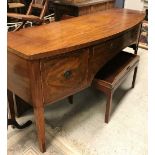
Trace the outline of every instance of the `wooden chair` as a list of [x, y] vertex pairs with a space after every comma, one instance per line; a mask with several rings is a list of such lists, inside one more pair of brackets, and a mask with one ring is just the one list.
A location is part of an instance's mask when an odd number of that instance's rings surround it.
[[[35, 22], [38, 26], [39, 25], [43, 23], [43, 18], [46, 12], [48, 4], [48, 0], [32, 0], [32, 2], [30, 4], [26, 14], [12, 13], [7, 13], [7, 17], [8, 17], [12, 18], [17, 19], [23, 22], [22, 24], [17, 27], [14, 31], [16, 31], [20, 29], [24, 26], [27, 21]], [[33, 15], [35, 10], [39, 10], [40, 14], [39, 12], [38, 15]]]

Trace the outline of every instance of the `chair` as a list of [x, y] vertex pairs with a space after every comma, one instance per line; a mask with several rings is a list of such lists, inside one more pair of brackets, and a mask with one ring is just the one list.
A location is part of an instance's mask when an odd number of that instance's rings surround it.
[[[43, 18], [46, 12], [48, 3], [48, 0], [32, 0], [32, 2], [30, 4], [26, 14], [14, 13], [7, 13], [7, 17], [20, 20], [21, 22], [22, 20], [22, 24], [17, 27], [14, 31], [16, 31], [20, 29], [24, 26], [27, 21], [34, 22], [36, 23], [34, 24], [40, 25], [42, 24], [44, 20]], [[36, 15], [33, 15], [35, 12], [36, 14], [37, 9], [40, 12]]]
[[8, 7], [8, 11], [11, 10], [15, 9], [18, 10], [19, 8], [19, 12], [21, 12], [21, 8], [24, 8], [25, 6], [24, 1], [23, 0], [19, 0], [19, 2], [15, 2], [15, 0], [8, 0], [8, 4], [7, 2]]

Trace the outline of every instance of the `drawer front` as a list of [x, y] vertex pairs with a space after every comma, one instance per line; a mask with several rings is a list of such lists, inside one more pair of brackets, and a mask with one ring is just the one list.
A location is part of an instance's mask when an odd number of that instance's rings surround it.
[[44, 97], [45, 103], [53, 102], [64, 97], [69, 95], [81, 89], [87, 85], [87, 78], [88, 58], [88, 49], [85, 49], [81, 52], [77, 52], [73, 54], [68, 55], [64, 55], [61, 57], [57, 57], [59, 58], [44, 60], [42, 63], [41, 61], [42, 67], [43, 87]]
[[129, 59], [126, 63], [127, 64], [122, 65], [122, 68], [120, 72], [115, 75], [115, 77], [112, 83], [112, 85], [114, 85], [120, 82], [123, 77], [127, 76], [129, 72], [133, 70], [137, 65], [138, 67], [139, 59], [140, 59], [138, 55], [133, 55], [133, 57]]
[[103, 65], [107, 63], [110, 60], [118, 53], [123, 49], [128, 46], [137, 42], [139, 29], [139, 25], [129, 31], [122, 34], [116, 38], [112, 39], [109, 40], [105, 42], [95, 46], [92, 48], [92, 52], [89, 65], [90, 73], [89, 71], [89, 76], [91, 77], [90, 81], [92, 80], [95, 75]]

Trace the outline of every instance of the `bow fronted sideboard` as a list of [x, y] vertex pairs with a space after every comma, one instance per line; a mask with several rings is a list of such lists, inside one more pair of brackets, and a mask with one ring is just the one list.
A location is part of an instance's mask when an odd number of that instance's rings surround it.
[[141, 24], [145, 16], [144, 13], [137, 11], [122, 9], [110, 9], [112, 10], [103, 11], [74, 18], [41, 26], [23, 29], [17, 32], [8, 32], [8, 90], [17, 95], [33, 106], [40, 148], [43, 153], [46, 149], [45, 144], [45, 133], [44, 110], [44, 106], [55, 102], [78, 92], [90, 86], [97, 72], [110, 60], [123, 49], [131, 45], [137, 46], [140, 32]]

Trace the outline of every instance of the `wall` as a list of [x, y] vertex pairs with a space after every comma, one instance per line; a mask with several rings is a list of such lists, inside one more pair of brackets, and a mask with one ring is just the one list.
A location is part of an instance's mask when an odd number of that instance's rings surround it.
[[115, 5], [115, 7], [122, 8], [124, 7], [124, 1], [126, 0], [116, 0]]
[[143, 11], [144, 4], [144, 0], [125, 0], [125, 8], [130, 9]]

